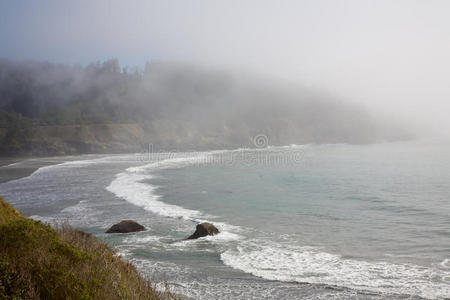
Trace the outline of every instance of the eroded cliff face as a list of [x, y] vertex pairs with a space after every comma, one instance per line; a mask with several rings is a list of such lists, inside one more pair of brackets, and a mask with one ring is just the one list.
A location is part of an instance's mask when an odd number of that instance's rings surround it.
[[362, 107], [336, 99], [330, 95], [271, 79], [253, 78], [219, 70], [213, 70], [191, 65], [159, 63], [149, 64], [142, 72], [130, 73], [120, 71], [118, 62], [114, 60], [82, 67], [34, 62], [13, 62], [0, 60], [0, 155], [61, 155], [87, 153], [114, 153], [147, 151], [150, 143], [155, 151], [188, 151], [261, 146], [253, 144], [253, 137], [261, 135], [266, 136], [268, 145], [279, 145], [313, 143], [346, 143], [359, 144], [402, 139], [408, 135], [400, 126], [383, 122]]
[[[239, 127], [231, 123], [212, 124], [203, 126], [198, 126], [189, 122], [174, 122], [159, 120], [151, 122], [141, 123], [62, 125], [34, 126], [26, 129], [23, 134], [13, 138], [6, 138], [9, 134], [7, 128], [0, 128], [0, 156], [46, 156], [107, 153], [145, 153], [149, 151], [162, 152], [199, 151], [224, 149], [265, 147], [269, 145], [276, 146], [295, 144], [347, 143], [354, 144], [364, 144], [377, 142], [363, 136], [359, 137], [342, 135], [333, 139], [324, 137], [319, 134], [311, 134], [311, 130], [300, 130], [291, 126], [286, 126], [287, 130], [280, 130], [269, 125], [258, 130], [247, 127]], [[264, 145], [255, 144], [254, 138], [262, 135], [264, 139]], [[388, 140], [395, 140], [410, 139], [406, 136], [395, 136]]]
[[[91, 124], [87, 125], [69, 125], [37, 126], [29, 129], [29, 132], [26, 137], [14, 144], [8, 145], [2, 145], [2, 155], [31, 155], [38, 156], [65, 155], [89, 153], [113, 153], [136, 152], [140, 151], [145, 148], [146, 142], [146, 136], [142, 127], [137, 124]], [[3, 135], [7, 134], [3, 131]]]
[[11, 139], [4, 138], [9, 134], [7, 129], [0, 127], [0, 140], [5, 141], [0, 146], [0, 156], [43, 156], [66, 155], [98, 153], [132, 153], [154, 151], [192, 151], [244, 147], [252, 147], [252, 133], [247, 132], [239, 137], [234, 136], [225, 124], [221, 129], [199, 128], [186, 124], [174, 122], [155, 121], [147, 124], [130, 123], [120, 124], [99, 124], [65, 125], [34, 126], [28, 129], [22, 136]]

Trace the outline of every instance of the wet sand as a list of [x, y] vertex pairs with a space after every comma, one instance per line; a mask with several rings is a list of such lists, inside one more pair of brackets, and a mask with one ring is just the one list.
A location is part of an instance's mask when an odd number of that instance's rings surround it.
[[0, 157], [0, 183], [2, 183], [31, 175], [35, 171], [40, 168], [46, 166], [63, 163], [69, 161], [83, 159], [90, 159], [103, 157], [108, 154], [87, 154], [83, 155], [64, 156], [46, 157], [30, 157], [16, 158]]
[[31, 175], [34, 172], [39, 168], [45, 166], [57, 163], [59, 163], [51, 159], [39, 158], [0, 158], [0, 183], [1, 183], [17, 179]]

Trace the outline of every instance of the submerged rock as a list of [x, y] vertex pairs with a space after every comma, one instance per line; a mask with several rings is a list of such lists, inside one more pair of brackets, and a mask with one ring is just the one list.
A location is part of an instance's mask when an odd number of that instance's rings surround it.
[[212, 224], [207, 222], [203, 222], [205, 223], [198, 224], [196, 227], [196, 231], [190, 236], [186, 239], [198, 239], [198, 238], [210, 235], [215, 235], [221, 232]]
[[106, 231], [106, 233], [123, 233], [136, 232], [145, 230], [145, 227], [132, 220], [124, 220], [119, 223], [115, 224]]

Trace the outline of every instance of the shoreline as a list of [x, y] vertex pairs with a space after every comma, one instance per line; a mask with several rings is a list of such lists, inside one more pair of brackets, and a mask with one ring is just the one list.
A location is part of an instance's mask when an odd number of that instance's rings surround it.
[[59, 164], [73, 160], [85, 157], [91, 157], [94, 155], [100, 157], [107, 155], [105, 154], [81, 154], [79, 155], [53, 156], [45, 157], [13, 157], [15, 158], [1, 157], [0, 160], [0, 184], [30, 176], [39, 169], [43, 167]]
[[[34, 161], [41, 161], [41, 163], [49, 163], [52, 161], [53, 164], [56, 164], [61, 163], [65, 161], [69, 161], [83, 158], [84, 159], [88, 158], [85, 156], [64, 156], [66, 157], [62, 157], [63, 161], [56, 161], [55, 162], [56, 158], [47, 158], [43, 159], [37, 158], [33, 158]], [[14, 168], [19, 166], [16, 165], [11, 165], [4, 161], [3, 162], [2, 160], [1, 165], [5, 166], [5, 169]], [[25, 159], [21, 161], [18, 162], [20, 163], [21, 162], [25, 164], [23, 165], [30, 163], [25, 161], [32, 159]], [[41, 176], [33, 176], [33, 178], [31, 178], [31, 181], [36, 178], [38, 178]], [[15, 164], [14, 160], [9, 160], [9, 163], [11, 163]], [[251, 272], [245, 274], [251, 274], [251, 276], [255, 276], [257, 275], [253, 275]], [[143, 275], [147, 273], [141, 272], [142, 276]], [[331, 150], [333, 154], [334, 152], [334, 148]], [[169, 205], [170, 203], [174, 204], [175, 203], [169, 201]], [[21, 185], [21, 181], [20, 183], [15, 185]], [[278, 281], [279, 280], [273, 279], [274, 281]], [[157, 268], [155, 267], [154, 269], [159, 269], [159, 267]], [[265, 280], [269, 280], [270, 282], [270, 279], [265, 279]], [[339, 290], [342, 286], [340, 287], [338, 286]], [[184, 298], [188, 298], [185, 296], [184, 294]], [[258, 278], [263, 278], [264, 279], [264, 277], [260, 277]], [[247, 272], [242, 270], [241, 270], [243, 272]], [[60, 167], [56, 167], [57, 169]], [[155, 277], [153, 278], [157, 278], [159, 277]], [[28, 181], [28, 178], [27, 180], [24, 181]], [[89, 157], [92, 158], [92, 156]], [[350, 290], [352, 290], [351, 287]], [[10, 165], [9, 167], [7, 166]], [[158, 273], [160, 272], [155, 272]]]
[[[46, 157], [34, 157], [12, 158], [0, 158], [0, 184], [16, 180], [30, 176], [39, 169], [43, 167], [60, 164], [69, 161], [73, 160], [74, 157], [79, 158], [87, 155], [77, 155], [73, 156], [69, 155], [68, 156]], [[170, 295], [167, 294], [167, 289], [154, 289], [162, 295], [162, 299], [194, 299], [183, 294], [170, 292]], [[146, 278], [144, 273], [140, 272], [135, 265], [130, 260], [120, 257], [119, 260], [121, 260], [132, 265], [140, 276], [146, 280], [153, 280], [150, 278]], [[87, 235], [91, 234], [81, 229], [73, 229], [76, 231], [82, 232]], [[113, 251], [117, 251], [113, 245], [107, 245]], [[25, 216], [25, 218], [30, 218], [30, 216]], [[0, 194], [0, 203], [2, 199]], [[100, 238], [94, 235], [96, 239]], [[52, 226], [53, 229], [54, 224]]]
[[26, 299], [39, 298], [60, 299], [64, 298], [87, 299], [129, 299], [133, 298], [146, 299], [176, 299], [167, 287], [165, 291], [157, 291], [151, 279], [144, 278], [130, 262], [116, 255], [116, 251], [93, 235], [65, 225], [51, 227], [41, 222], [33, 220], [21, 214], [7, 201], [0, 197], [0, 221], [2, 238], [0, 252], [5, 263], [0, 274], [0, 298], [5, 299], [14, 298]]
[[54, 161], [46, 161], [45, 159], [33, 158], [16, 158], [12, 159], [4, 158], [0, 158], [0, 183], [3, 183], [22, 178], [27, 177], [34, 173], [37, 170], [42, 167], [59, 163]]

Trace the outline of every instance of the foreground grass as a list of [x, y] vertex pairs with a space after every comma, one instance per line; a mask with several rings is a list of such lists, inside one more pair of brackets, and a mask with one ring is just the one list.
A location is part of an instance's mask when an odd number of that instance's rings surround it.
[[170, 299], [175, 298], [168, 292], [160, 293], [155, 290], [151, 283], [140, 276], [133, 265], [116, 256], [114, 252], [105, 244], [92, 235], [74, 229], [66, 225], [56, 229], [39, 221], [28, 219], [20, 214], [0, 196], [0, 299]]

